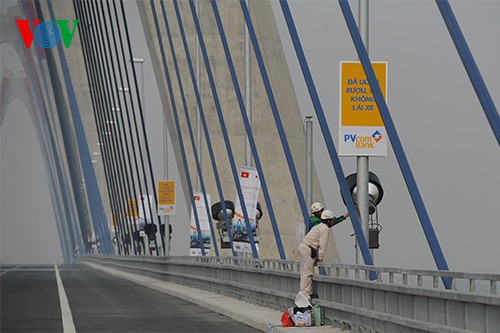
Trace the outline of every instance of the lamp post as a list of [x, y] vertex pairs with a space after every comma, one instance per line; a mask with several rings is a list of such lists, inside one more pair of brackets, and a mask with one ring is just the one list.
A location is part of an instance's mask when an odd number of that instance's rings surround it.
[[[168, 164], [168, 144], [167, 140], [168, 136], [168, 130], [166, 118], [166, 115], [163, 111], [163, 141], [164, 161], [164, 165], [163, 175], [165, 180], [168, 180], [169, 175]], [[169, 257], [170, 253], [170, 216], [168, 215], [164, 217], [165, 232], [164, 233], [164, 255]]]
[[132, 58], [132, 63], [141, 65], [140, 67], [141, 87], [141, 107], [143, 111], [143, 117], [145, 114], [145, 91], [144, 72], [144, 63], [145, 59], [143, 58], [139, 58], [136, 57]]
[[[250, 127], [252, 127], [252, 115], [253, 117], [252, 108], [252, 100], [251, 67], [251, 51], [250, 38], [248, 28], [245, 22], [245, 33], [244, 37], [245, 45], [245, 106], [248, 118], [250, 123]], [[249, 140], [247, 135], [245, 142], [245, 165], [252, 167], [252, 153]], [[250, 10], [250, 1], [246, 0], [246, 4]]]
[[[357, 159], [357, 180], [356, 180], [358, 189], [356, 197], [358, 208], [358, 212], [360, 219], [364, 236], [368, 241], [369, 225], [369, 196], [368, 192], [369, 174], [369, 156], [358, 156]], [[368, 50], [369, 41], [368, 37], [369, 29], [368, 31], [369, 9], [368, 0], [358, 0], [358, 28], [366, 48]], [[356, 243], [356, 264], [362, 264], [363, 260], [360, 247], [357, 241]], [[372, 258], [373, 256], [373, 250], [372, 252]]]
[[[306, 136], [306, 199], [306, 204], [309, 209], [313, 202], [313, 147], [313, 124], [312, 120], [313, 116], [308, 115], [304, 122], [304, 128]], [[302, 233], [299, 235], [301, 240], [307, 232], [308, 221], [305, 221], [302, 228]]]
[[[200, 116], [200, 110], [197, 104], [196, 121], [196, 141], [197, 155], [200, 165], [201, 169], [203, 165], [202, 152], [202, 126]], [[196, 69], [195, 77], [196, 79], [196, 88], [200, 93], [200, 47], [198, 37], [195, 41]], [[196, 172], [196, 191], [201, 192], [201, 178]], [[196, 0], [195, 6], [196, 14], [199, 18], [199, 0]]]

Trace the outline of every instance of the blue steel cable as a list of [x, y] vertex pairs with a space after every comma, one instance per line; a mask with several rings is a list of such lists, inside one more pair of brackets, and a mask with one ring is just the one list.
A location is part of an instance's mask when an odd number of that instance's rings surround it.
[[205, 256], [206, 254], [203, 244], [199, 219], [194, 199], [193, 190], [190, 173], [188, 166], [183, 140], [178, 117], [174, 94], [170, 77], [164, 48], [155, 7], [154, 0], [150, 0], [151, 7], [159, 46], [166, 79], [175, 123], [182, 159], [190, 196], [193, 212], [198, 233], [198, 239], [200, 246], [202, 255]]
[[[160, 2], [162, 13], [167, 34], [171, 52], [171, 54], [178, 83], [178, 86], [184, 111], [193, 153], [195, 159], [196, 167], [200, 181], [203, 196], [208, 220], [209, 218], [209, 225], [213, 242], [215, 253], [218, 258], [219, 254], [217, 242], [210, 216], [211, 216], [205, 185], [195, 141], [184, 91], [184, 89], [175, 51], [175, 47], [173, 41], [164, 4], [163, 2]], [[183, 43], [185, 40], [185, 35], [179, 15], [176, 0], [174, 4], [181, 33], [183, 36]], [[190, 57], [188, 58], [188, 62], [192, 68]], [[197, 148], [202, 149], [202, 146]]]
[[[61, 195], [55, 193], [63, 202], [63, 207], [57, 201], [56, 204], [59, 208], [60, 212], [64, 211], [64, 215], [67, 215], [67, 201], [68, 203], [67, 195], [63, 195], [62, 193], [68, 193], [68, 191], [63, 191], [63, 184], [66, 184], [66, 177], [65, 173], [61, 171], [62, 168], [60, 159], [54, 154], [60, 154], [60, 149], [54, 140], [53, 130], [51, 124], [55, 123], [54, 116], [51, 112], [46, 112], [48, 105], [48, 110], [54, 110], [51, 99], [47, 97], [47, 102], [43, 99], [41, 84], [37, 83], [38, 89], [36, 89], [34, 82], [39, 80], [36, 74], [30, 80], [33, 90], [27, 89], [29, 94], [39, 101], [37, 104], [41, 112], [38, 114], [41, 118], [40, 130], [45, 130], [46, 143], [48, 151], [50, 152], [48, 156], [52, 156], [52, 162], [58, 171], [54, 171], [52, 177], [55, 186], [60, 187]], [[49, 89], [47, 79], [42, 63], [44, 48], [38, 48], [36, 54], [45, 91], [45, 95], [49, 96]], [[84, 249], [80, 228], [75, 225], [76, 223], [73, 219], [67, 217], [67, 225], [74, 231], [73, 233], [76, 243], [79, 239], [79, 246], [80, 250]], [[29, 18], [33, 19], [34, 14], [30, 9], [27, 2], [22, 2], [23, 9]], [[59, 229], [65, 227], [63, 222], [59, 217], [58, 227], [59, 232], [64, 231]], [[64, 237], [59, 238], [66, 244], [68, 240]], [[31, 54], [25, 49], [25, 55]], [[36, 108], [33, 100], [33, 111]], [[33, 62], [34, 56], [31, 56]], [[54, 176], [59, 174], [59, 177]], [[64, 255], [69, 255], [65, 253]]]
[[497, 140], [498, 144], [500, 144], [500, 117], [476, 63], [458, 23], [450, 5], [448, 0], [436, 0], [436, 3], [439, 9], [451, 36], [457, 50], [469, 77], [486, 116]]
[[[144, 115], [145, 110], [143, 110], [135, 68], [132, 63], [132, 73], [139, 112], [139, 117], [142, 129], [142, 134], [144, 139], [144, 143], [146, 154], [147, 163], [149, 166], [149, 174], [155, 203], [158, 202], [155, 180], [151, 160], [151, 156], [147, 136]], [[132, 61], [133, 56], [127, 19], [123, 0], [120, 0], [120, 4], [124, 29], [124, 33], [128, 48], [128, 56]], [[147, 184], [147, 177], [142, 154], [142, 149], [139, 149], [139, 154], [143, 171], [143, 175], [145, 183], [145, 187], [150, 215], [152, 224], [154, 224], [154, 219], [152, 205]], [[156, 213], [158, 233], [161, 229], [161, 223], [160, 218]], [[157, 256], [160, 256], [158, 249], [157, 238], [153, 236]], [[128, 71], [125, 71], [128, 88], [131, 87], [129, 78]], [[138, 141], [140, 142], [136, 121], [135, 126], [136, 128]], [[116, 12], [116, 5], [113, 0], [113, 4]], [[132, 104], [132, 110], [135, 110], [133, 102]], [[123, 52], [123, 42], [122, 45], [122, 54]], [[131, 99], [133, 99], [131, 93], [130, 95]], [[144, 202], [144, 201], [141, 196], [141, 201]], [[141, 97], [145, 99], [145, 96]]]
[[228, 134], [223, 115], [221, 106], [212, 72], [211, 67], [200, 26], [192, 0], [189, 1], [190, 5], [196, 27], [198, 38], [208, 77], [216, 109], [228, 156], [237, 192], [238, 197], [240, 201], [243, 214], [251, 245], [253, 257], [258, 259], [258, 254], [256, 248], [252, 230], [249, 220], [245, 202], [244, 199], [238, 174], [235, 163], [234, 156]]
[[297, 196], [304, 220], [304, 223], [307, 224], [309, 220], [309, 211], [307, 207], [296, 169], [293, 158], [286, 136], [279, 112], [265, 64], [264, 63], [262, 55], [247, 5], [245, 0], [240, 0], [240, 4], [242, 9], [252, 43], [254, 51], [268, 97], [271, 108], [286, 158]]
[[[133, 56], [127, 19], [123, 2], [123, 0], [120, 0], [123, 24], [128, 48], [128, 55], [131, 60], [131, 66], [134, 85], [137, 98], [137, 103], [139, 111], [139, 116], [145, 150], [146, 159], [146, 163], [149, 167], [149, 176], [151, 181], [152, 191], [154, 199], [154, 203], [157, 204], [158, 200], [157, 195], [155, 179], [152, 166], [149, 145], [147, 137], [146, 126], [144, 116], [144, 112], [147, 112], [142, 108], [141, 96], [139, 92], [138, 82], [135, 68], [132, 63]], [[141, 147], [139, 151], [143, 173], [147, 198], [147, 203], [149, 210], [152, 225], [154, 222], [153, 208], [149, 193], [149, 188], [147, 184], [148, 179], [144, 165], [144, 161]], [[156, 214], [158, 233], [161, 229], [161, 221], [159, 215]], [[158, 250], [157, 237], [153, 237], [157, 256], [161, 255]], [[137, 124], [134, 111], [134, 119], [138, 142], [140, 142], [140, 136], [137, 128]], [[128, 71], [125, 70], [128, 88], [130, 85]], [[141, 194], [141, 200], [144, 207], [144, 199]], [[133, 102], [132, 105], [132, 110], [135, 110]], [[131, 100], [134, 100], [130, 94]], [[146, 96], [142, 96], [143, 100]], [[123, 42], [122, 44], [122, 51], [123, 49]]]
[[[78, 30], [81, 36], [83, 53], [88, 79], [94, 83], [89, 86], [92, 101], [99, 142], [104, 145], [100, 147], [102, 154], [102, 160], [105, 172], [110, 197], [110, 201], [113, 217], [117, 211], [118, 203], [117, 205], [118, 181], [116, 175], [119, 174], [115, 165], [116, 160], [115, 156], [111, 156], [113, 149], [111, 146], [109, 137], [102, 134], [103, 124], [105, 121], [103, 118], [104, 110], [106, 107], [101, 94], [105, 91], [102, 80], [102, 77], [98, 77], [98, 73], [102, 73], [103, 71], [98, 60], [102, 58], [96, 52], [95, 44], [96, 40], [88, 38], [90, 34], [87, 25], [82, 25]], [[96, 12], [88, 8], [88, 2], [84, 5], [81, 1], [75, 3], [75, 9], [81, 21], [85, 22], [92, 21], [89, 14]], [[125, 254], [129, 253], [126, 245], [124, 249]], [[123, 219], [119, 218], [120, 226]], [[128, 225], [124, 230], [128, 230]], [[93, 44], [89, 43], [91, 39]]]
[[[121, 112], [119, 112], [121, 123], [125, 127], [125, 120], [123, 116], [123, 109], [125, 112], [128, 128], [128, 136], [130, 139], [130, 151], [125, 128], [124, 130], [124, 138], [128, 160], [131, 169], [130, 176], [133, 182], [134, 199], [137, 207], [139, 203], [132, 170], [133, 165], [130, 156], [132, 155], [134, 161], [137, 183], [137, 189], [142, 195], [141, 179], [139, 167], [139, 160], [135, 146], [134, 139], [134, 132], [131, 124], [135, 122], [135, 117], [131, 117], [129, 110], [129, 103], [127, 102], [127, 98], [124, 98], [124, 103], [125, 109], [122, 108], [121, 99], [118, 99], [118, 106]], [[108, 17], [110, 18], [110, 27], [116, 59], [119, 82], [121, 86], [125, 86], [122, 70], [119, 69], [122, 67], [120, 59], [125, 59], [122, 49], [122, 55], [119, 56], [117, 39], [121, 42], [122, 37], [119, 29], [115, 29], [118, 33], [118, 38], [116, 35], [114, 26], [119, 24], [119, 19], [116, 10], [116, 5], [113, 3], [114, 10], [115, 24], [113, 24], [112, 14], [110, 2], [106, 0]], [[136, 138], [139, 137], [136, 131]], [[115, 86], [119, 83], [115, 81]], [[140, 144], [138, 141], [138, 148]], [[147, 186], [146, 181], [145, 182], [145, 186]]]
[[[99, 111], [100, 125], [101, 130], [109, 131], [107, 122], [113, 118], [111, 107], [116, 99], [113, 92], [111, 80], [112, 75], [109, 69], [109, 64], [111, 57], [106, 54], [111, 51], [109, 47], [105, 47], [104, 36], [109, 38], [107, 33], [103, 33], [102, 24], [106, 25], [107, 20], [101, 18], [101, 14], [102, 10], [97, 10], [97, 3], [94, 8], [93, 1], [87, 1], [89, 17], [92, 17], [91, 21], [100, 22], [95, 24], [93, 31], [94, 38], [90, 39], [94, 42], [94, 61], [99, 67], [95, 74], [102, 87], [96, 91], [102, 96], [102, 103]], [[120, 126], [114, 126], [113, 135], [104, 135], [105, 142], [103, 151], [107, 153], [108, 163], [114, 171], [109, 173], [114, 179], [116, 190], [115, 201], [120, 203], [114, 207], [120, 207], [121, 218], [128, 231], [133, 250], [137, 254], [138, 245], [134, 242], [133, 233], [137, 228], [135, 220], [133, 224], [131, 219], [127, 219], [127, 199], [131, 197], [129, 184], [125, 177], [127, 170], [123, 165], [124, 154], [123, 153], [123, 144], [120, 144], [121, 131]]]
[[[351, 221], [364, 261], [366, 265], [373, 265], [373, 261], [365, 237], [360, 237], [363, 233], [362, 227], [347, 184], [340, 160], [337, 154], [335, 147], [317, 91], [298, 35], [288, 4], [286, 0], [281, 0], [280, 3], [288, 28], [301, 68], [318, 120], [330, 158], [336, 174], [337, 179], [343, 195], [346, 200], [347, 207], [350, 214]], [[370, 277], [372, 280], [376, 279], [376, 273], [371, 270]]]
[[[218, 9], [217, 4], [213, 0], [212, 5], [214, 15], [216, 20], [228, 65], [237, 97], [240, 110], [243, 120], [256, 166], [259, 174], [265, 199], [268, 208], [270, 219], [278, 250], [281, 259], [286, 259], [286, 255], [283, 246], [279, 230], [277, 225], [274, 211], [270, 197], [265, 177], [251, 128], [251, 126], [247, 115], [240, 88], [238, 82], [231, 54], [228, 45], [227, 40]], [[193, 4], [191, 0], [189, 4]]]
[[[348, 2], [347, 0], [338, 0], [343, 13], [355, 47], [374, 96], [389, 137], [394, 151], [414, 205], [435, 261], [439, 270], [449, 270], [443, 253], [427, 212], [408, 161], [386, 103], [379, 86], [369, 58], [356, 24]], [[448, 277], [443, 277], [443, 283], [447, 289], [451, 289], [451, 279]]]
[[[98, 16], [91, 21], [97, 22], [94, 29], [97, 37], [93, 39], [96, 44], [96, 49], [95, 53], [97, 58], [101, 64], [101, 70], [97, 71], [103, 86], [101, 90], [106, 101], [101, 110], [101, 127], [106, 128], [107, 121], [112, 120], [114, 111], [111, 108], [117, 99], [121, 106], [120, 99], [115, 95], [113, 87], [117, 87], [116, 80], [116, 76], [113, 63], [117, 62], [119, 68], [120, 58], [112, 62], [113, 57], [111, 53], [111, 48], [105, 46], [110, 45], [107, 25], [107, 21], [104, 16], [104, 5], [101, 1], [101, 9], [93, 6], [91, 1], [86, 3], [90, 3], [89, 12]], [[136, 244], [133, 237], [134, 232], [138, 232], [136, 222], [132, 223], [131, 219], [127, 219], [127, 209], [128, 211], [127, 199], [132, 198], [131, 188], [126, 175], [128, 171], [127, 165], [124, 161], [125, 157], [124, 150], [125, 146], [128, 152], [128, 146], [125, 134], [124, 137], [125, 144], [120, 144], [122, 135], [120, 123], [116, 122], [114, 128], [114, 132], [112, 136], [105, 136], [108, 142], [111, 142], [109, 149], [114, 168], [113, 175], [117, 180], [120, 200], [121, 212], [122, 219], [128, 222], [127, 228], [129, 229], [132, 246], [135, 254], [138, 253], [139, 244]], [[111, 77], [115, 82], [114, 86], [111, 81]], [[111, 65], [113, 73], [108, 69]], [[104, 40], [105, 35], [107, 39], [107, 44]], [[111, 19], [111, 14], [109, 11], [109, 19]], [[108, 145], [109, 144], [105, 144], [105, 149]]]
[[[149, 209], [149, 215], [151, 219], [151, 223], [154, 224], [154, 219], [152, 205], [149, 194], [148, 179], [144, 162], [143, 151], [141, 144], [139, 128], [137, 122], [137, 114], [135, 111], [134, 95], [130, 94], [132, 114], [136, 138], [138, 142], [138, 154], [141, 162], [140, 164], [145, 187], [146, 199], [142, 196], [142, 192], [140, 198], [143, 211], [146, 212], [146, 204]], [[149, 174], [153, 190], [154, 200], [155, 204], [157, 201], [157, 197], [155, 181], [151, 163], [150, 154], [144, 119], [144, 111], [142, 108], [141, 98], [139, 93], [136, 74], [135, 67], [131, 65], [132, 77], [135, 89], [135, 94], [139, 111], [139, 116], [146, 157], [146, 161], [149, 166]], [[133, 59], [132, 50], [127, 20], [123, 3], [123, 1], [120, 1], [125, 40], [129, 59]], [[126, 59], [125, 48], [121, 32], [121, 29], [117, 29], [120, 43], [121, 55], [121, 59]], [[125, 71], [125, 77], [128, 87], [131, 87], [129, 72], [126, 66]], [[118, 13], [115, 1], [113, 1], [113, 7], [116, 22], [119, 22]], [[157, 237], [153, 237], [153, 242], [158, 256], [160, 255], [158, 250]], [[161, 222], [159, 217], [157, 214], [157, 229], [161, 230]], [[134, 149], [134, 157], [136, 156]]]
[[[131, 243], [135, 254], [137, 251], [137, 247], [135, 242], [133, 242], [133, 225], [131, 219], [127, 219], [127, 212], [128, 208], [127, 201], [131, 197], [125, 197], [121, 189], [123, 184], [118, 179], [117, 175], [123, 174], [121, 169], [116, 162], [121, 153], [117, 153], [116, 143], [118, 138], [115, 134], [112, 137], [105, 135], [99, 130], [101, 143], [102, 143], [101, 149], [103, 154], [103, 160], [106, 164], [108, 169], [108, 176], [113, 189], [113, 199], [115, 203], [113, 213], [113, 217], [117, 218], [125, 235], [121, 242], [124, 243], [124, 254], [129, 256]], [[94, 77], [92, 87], [98, 103], [97, 118], [98, 125], [101, 129], [106, 127], [106, 123], [104, 113], [110, 112], [111, 104], [109, 101], [105, 103], [101, 95], [108, 91], [104, 85], [104, 77], [110, 76], [104, 73], [104, 69], [101, 64], [103, 57], [100, 53], [101, 47], [96, 44], [97, 38], [92, 38], [96, 34], [102, 36], [96, 29], [101, 26], [95, 26], [96, 33], [89, 31], [88, 27], [82, 29], [86, 34], [86, 41], [90, 50], [87, 57], [92, 57], [89, 62], [91, 73]], [[88, 2], [80, 4], [86, 7], [86, 13], [87, 21], [94, 21], [101, 22], [101, 19], [92, 19], [90, 15], [95, 15], [97, 10], [89, 7]], [[120, 66], [120, 59], [122, 58], [117, 57], [118, 66]], [[137, 171], [138, 177], [140, 173]]]
[[[129, 195], [128, 199], [135, 198], [135, 202], [137, 203], [137, 192], [135, 183], [131, 157], [130, 147], [126, 133], [125, 126], [125, 121], [122, 110], [123, 110], [121, 100], [119, 97], [117, 103], [113, 103], [116, 108], [117, 105], [120, 111], [115, 118], [120, 119], [118, 125], [119, 136], [123, 135], [123, 138], [128, 164], [125, 162], [124, 164], [129, 166], [130, 173], [129, 175], [131, 182], [131, 189], [129, 188]], [[120, 58], [121, 58], [118, 54], [118, 50], [116, 37], [109, 0], [106, 4], [109, 21], [109, 30], [107, 25], [106, 20], [102, 20], [105, 26], [105, 30], [111, 33], [106, 34], [107, 42], [111, 46], [110, 36], [111, 34], [114, 48], [109, 48], [115, 50], [114, 55], [110, 54], [111, 58], [115, 57], [116, 61], [115, 61], [120, 80], [120, 85], [123, 86], [123, 81], [122, 72], [120, 69], [121, 65]], [[133, 141], [133, 132], [131, 126], [131, 121], [129, 116], [127, 99], [125, 97], [124, 101], [128, 124], [130, 141], [132, 142], [131, 148], [134, 152], [134, 158], [135, 156], [135, 151]], [[118, 78], [116, 73], [114, 63], [111, 67], [113, 74], [115, 88], [119, 86]], [[139, 250], [144, 250], [144, 242], [140, 242], [139, 246]], [[136, 160], [136, 169], [138, 180], [140, 179], [139, 172]], [[101, 3], [101, 12], [105, 12], [103, 3]], [[137, 229], [134, 222], [134, 229]], [[123, 126], [123, 132], [120, 130]], [[139, 185], [140, 187], [140, 181], [138, 181]]]
[[[233, 237], [230, 222], [227, 213], [224, 195], [220, 180], [219, 174], [207, 124], [203, 107], [192, 63], [188, 45], [186, 39], [186, 34], [185, 34], [180, 13], [177, 2], [174, 2], [175, 9], [184, 48], [195, 95], [204, 132], [211, 163], [214, 173], [217, 188], [223, 212], [225, 224], [227, 230], [231, 248], [234, 256], [238, 256], [233, 245]], [[162, 2], [162, 11], [164, 11], [164, 7]]]
[[[68, 227], [77, 233], [75, 242], [79, 242], [80, 251], [84, 249], [83, 241], [80, 228], [71, 212], [69, 196], [62, 193], [69, 193], [65, 172], [62, 171], [61, 159], [54, 154], [60, 154], [60, 148], [57, 144], [54, 138], [54, 131], [51, 124], [55, 122], [54, 117], [47, 109], [46, 102], [50, 111], [54, 109], [50, 98], [45, 102], [43, 94], [36, 71], [34, 71], [34, 75], [30, 76], [32, 90], [28, 89], [34, 97], [37, 102], [33, 101], [33, 104], [37, 106], [40, 110], [39, 115], [43, 119], [41, 127], [44, 128], [48, 136], [47, 140], [50, 142], [51, 152], [56, 170], [55, 174], [60, 176], [53, 179], [57, 180], [57, 186], [59, 189], [63, 208], [63, 212], [66, 217], [66, 223], [60, 223], [61, 232], [65, 234]], [[25, 49], [24, 54], [29, 67], [34, 68], [34, 57]], [[45, 95], [49, 96], [49, 91], [47, 79], [44, 71], [41, 71], [42, 77], [45, 88]], [[22, 2], [23, 8], [29, 18], [33, 19], [34, 14], [30, 11], [26, 2]], [[42, 69], [42, 47], [37, 53], [38, 64]], [[65, 257], [65, 262], [69, 262], [69, 257], [70, 259], [73, 253], [64, 253], [63, 249], [63, 254]], [[61, 240], [67, 245], [69, 240], [63, 236]]]
[[[85, 25], [78, 30], [80, 37], [83, 56], [86, 73], [90, 81], [92, 76], [93, 71], [90, 67], [87, 40], [86, 36]], [[105, 155], [103, 150], [103, 165], [104, 169], [108, 195], [111, 208], [112, 212], [116, 211], [115, 210], [114, 194], [114, 187], [110, 184], [110, 180], [108, 167], [108, 162]], [[90, 92], [90, 96], [92, 101], [94, 116], [95, 124], [97, 129], [98, 137], [99, 142], [103, 142], [99, 128], [100, 124], [97, 112], [97, 103], [94, 90], [93, 85], [89, 86]], [[82, 23], [83, 10], [79, 1], [75, 0], [73, 2], [76, 16]], [[121, 256], [121, 244], [122, 243], [118, 242], [118, 252]], [[118, 236], [117, 230], [115, 225], [115, 232]], [[85, 254], [85, 251], [81, 252]]]
[[[109, 242], [107, 243], [102, 228], [101, 221], [96, 218], [91, 199], [89, 197], [90, 205], [81, 201], [85, 199], [85, 193], [77, 191], [77, 183], [81, 186], [82, 170], [85, 177], [87, 164], [80, 165], [76, 152], [80, 151], [80, 158], [88, 157], [88, 162], [91, 168], [90, 157], [86, 143], [82, 141], [80, 135], [83, 131], [80, 119], [73, 114], [72, 118], [76, 137], [72, 137], [71, 130], [65, 133], [70, 142], [65, 142], [68, 146], [67, 152], [71, 155], [71, 163], [74, 168], [72, 175], [72, 182], [75, 193], [75, 198], [77, 198], [77, 205], [80, 209], [79, 216], [86, 222], [93, 222], [95, 231], [97, 236], [101, 236], [104, 246], [104, 250], [112, 248], [106, 246], [110, 245], [109, 234], [108, 237]], [[58, 85], [62, 83], [59, 78], [53, 74], [54, 59], [54, 54], [51, 52], [47, 52], [47, 60], [50, 74], [54, 84]], [[66, 105], [59, 90], [54, 90], [54, 96], [60, 112], [66, 111]], [[74, 106], [76, 99], [73, 91], [67, 90], [71, 110], [74, 112]], [[65, 62], [64, 54], [61, 54], [61, 61], [64, 69], [66, 67], [64, 78], [68, 87], [71, 82], [67, 80], [67, 65]], [[64, 124], [68, 124], [71, 120], [67, 114], [64, 114]], [[35, 6], [40, 17], [41, 15], [41, 8], [37, 2]], [[82, 143], [87, 150], [87, 155], [82, 148]]]
[[[44, 129], [48, 140], [52, 149], [53, 162], [56, 169], [56, 174], [60, 176], [56, 178], [60, 194], [64, 209], [64, 214], [66, 218], [66, 223], [62, 222], [58, 224], [58, 228], [62, 234], [61, 245], [64, 258], [64, 262], [69, 262], [72, 255], [68, 250], [68, 242], [72, 242], [73, 238], [69, 239], [66, 236], [70, 229], [80, 231], [79, 224], [71, 213], [70, 202], [67, 195], [62, 194], [69, 192], [67, 184], [65, 172], [62, 171], [61, 159], [55, 154], [60, 154], [60, 148], [57, 144], [54, 138], [54, 130], [51, 124], [55, 122], [52, 114], [47, 110], [54, 110], [49, 95], [48, 83], [44, 71], [41, 72], [47, 98], [47, 103], [45, 100], [37, 72], [33, 71], [34, 75], [30, 75], [30, 81], [32, 89], [30, 89], [30, 85], [26, 84], [28, 94], [32, 93], [34, 100], [32, 100], [33, 106], [33, 110], [39, 109], [37, 115], [42, 118], [40, 127]], [[34, 57], [25, 49], [24, 54], [27, 63], [28, 69], [34, 69]], [[23, 8], [29, 18], [33, 19], [34, 13], [30, 12], [26, 2], [22, 2]], [[40, 68], [43, 68], [41, 60], [42, 57], [41, 52], [37, 52], [37, 57]], [[80, 247], [82, 248], [83, 241], [79, 233], [74, 241], [76, 244], [80, 239]]]
[[[102, 46], [98, 45], [101, 41], [100, 25], [96, 25], [91, 32], [89, 26], [83, 25], [80, 30], [84, 37], [84, 41], [87, 49], [88, 67], [93, 83], [90, 87], [93, 94], [95, 111], [96, 123], [99, 139], [101, 143], [102, 159], [104, 165], [107, 169], [106, 176], [110, 179], [109, 183], [112, 187], [112, 193], [113, 201], [109, 202], [112, 204], [112, 217], [117, 218], [125, 233], [125, 237], [121, 239], [124, 244], [124, 254], [128, 256], [131, 243], [135, 253], [137, 253], [137, 248], [135, 242], [130, 242], [125, 241], [132, 238], [133, 225], [131, 220], [126, 218], [127, 214], [127, 202], [123, 189], [124, 181], [120, 181], [120, 177], [123, 177], [123, 169], [118, 163], [118, 156], [122, 155], [118, 150], [118, 139], [116, 135], [109, 136], [103, 134], [103, 130], [107, 130], [106, 120], [107, 116], [111, 111], [108, 96], [110, 90], [108, 82], [105, 78], [109, 78], [110, 75], [106, 73], [104, 62], [105, 57], [101, 54]], [[97, 13], [89, 0], [84, 3], [80, 1], [83, 22], [93, 21], [100, 22], [102, 20], [93, 18]], [[99, 38], [93, 38], [96, 34]]]
[[[99, 92], [103, 95], [104, 102], [100, 110], [101, 128], [106, 128], [106, 119], [111, 119], [110, 115], [112, 114], [111, 106], [116, 99], [113, 92], [111, 80], [112, 75], [109, 69], [109, 60], [111, 58], [105, 50], [109, 50], [109, 47], [105, 47], [104, 37], [109, 35], [101, 31], [108, 31], [102, 29], [102, 23], [106, 24], [107, 20], [100, 19], [102, 10], [98, 10], [93, 6], [92, 2], [88, 2], [89, 15], [93, 15], [92, 22], [101, 22], [94, 25], [94, 35], [98, 37], [92, 39], [95, 45], [93, 54], [95, 54], [95, 63], [100, 64], [97, 73], [101, 82], [102, 87]], [[132, 223], [131, 219], [127, 219], [127, 199], [130, 198], [130, 187], [125, 177], [127, 170], [123, 165], [123, 145], [120, 145], [119, 140], [121, 136], [121, 130], [119, 125], [114, 127], [119, 131], [115, 131], [111, 137], [104, 135], [106, 141], [104, 147], [104, 151], [107, 151], [108, 159], [114, 170], [111, 174], [115, 179], [120, 206], [122, 207], [121, 214], [128, 231], [133, 250], [137, 254], [138, 245], [134, 241], [133, 232], [137, 230], [136, 223]], [[94, 15], [98, 15], [97, 20]]]
[[[48, 71], [50, 82], [52, 86], [54, 100], [56, 107], [55, 109], [58, 113], [59, 126], [63, 140], [64, 151], [66, 152], [67, 169], [69, 173], [69, 184], [74, 193], [72, 203], [75, 215], [75, 219], [82, 229], [86, 229], [87, 224], [90, 220], [88, 207], [83, 200], [85, 198], [80, 190], [81, 179], [82, 177], [81, 168], [77, 154], [77, 148], [75, 141], [74, 133], [70, 125], [71, 120], [66, 102], [62, 93], [61, 79], [56, 72], [56, 67], [55, 58], [52, 50], [46, 50], [45, 52]], [[31, 12], [32, 15], [35, 15], [35, 9], [37, 17], [43, 18], [42, 10], [39, 3], [35, 2]], [[37, 84], [37, 89], [41, 91], [39, 79], [34, 67], [31, 67]], [[33, 66], [33, 55], [25, 53], [27, 57], [29, 65]], [[68, 228], [72, 230], [72, 225], [68, 224]]]

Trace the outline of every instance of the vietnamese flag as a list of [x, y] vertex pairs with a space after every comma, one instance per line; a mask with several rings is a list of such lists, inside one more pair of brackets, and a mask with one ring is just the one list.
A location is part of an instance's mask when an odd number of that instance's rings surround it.
[[244, 178], [249, 178], [249, 173], [248, 172], [244, 172], [244, 170], [241, 174], [241, 177]]
[[201, 200], [200, 199], [200, 196], [194, 196], [194, 200], [197, 201]]

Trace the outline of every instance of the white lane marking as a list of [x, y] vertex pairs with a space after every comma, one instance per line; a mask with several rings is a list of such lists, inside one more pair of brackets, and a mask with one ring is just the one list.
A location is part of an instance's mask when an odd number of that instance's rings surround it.
[[15, 267], [7, 270], [1, 273], [0, 274], [1, 275], [2, 275], [8, 272], [15, 270], [22, 265], [19, 265]]
[[77, 333], [75, 328], [71, 311], [69, 304], [60, 275], [58, 269], [57, 265], [55, 265], [55, 271], [58, 289], [62, 317], [63, 331], [65, 333]]

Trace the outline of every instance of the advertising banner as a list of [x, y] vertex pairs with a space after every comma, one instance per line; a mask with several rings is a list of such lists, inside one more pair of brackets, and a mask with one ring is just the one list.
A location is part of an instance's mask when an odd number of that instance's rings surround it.
[[138, 197], [139, 201], [137, 205], [138, 207], [138, 216], [139, 228], [142, 230], [146, 224], [153, 223], [155, 222], [151, 220], [151, 216], [150, 203], [152, 207], [153, 205], [153, 199], [152, 195], [146, 196], [148, 195], [139, 195]]
[[158, 190], [158, 216], [171, 215], [175, 215], [176, 211], [175, 200], [175, 181], [170, 181], [167, 180], [163, 181], [158, 181], [157, 192]]
[[[256, 230], [257, 224], [256, 218], [258, 197], [260, 189], [260, 180], [256, 169], [254, 168], [243, 166], [240, 170], [240, 183], [247, 212], [249, 214], [248, 218], [254, 235], [254, 239], [258, 253], [259, 250], [257, 242], [259, 241]], [[233, 243], [235, 252], [252, 253], [250, 243], [249, 232], [247, 229], [241, 203], [238, 195], [235, 201], [235, 209], [233, 221], [233, 235], [234, 239]]]
[[[210, 216], [207, 216], [207, 211], [204, 198], [203, 193], [199, 192], [194, 192], [194, 198], [195, 204], [200, 226], [203, 245], [204, 246], [206, 255], [209, 255], [211, 233], [210, 232]], [[193, 208], [191, 208], [190, 238], [190, 256], [202, 256], [201, 248], [199, 243], [198, 230], [196, 224]], [[211, 195], [207, 194], [207, 203], [210, 210], [211, 205], [210, 196]]]
[[[340, 118], [339, 122], [340, 126], [339, 133], [340, 151], [339, 156], [387, 156], [387, 134], [374, 97], [362, 66], [360, 62], [340, 62], [340, 110], [339, 114]], [[380, 87], [384, 98], [387, 99], [387, 62], [373, 62], [372, 64]]]

